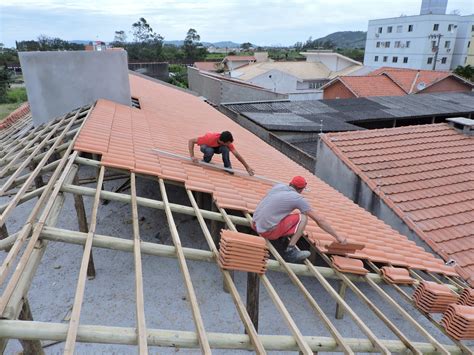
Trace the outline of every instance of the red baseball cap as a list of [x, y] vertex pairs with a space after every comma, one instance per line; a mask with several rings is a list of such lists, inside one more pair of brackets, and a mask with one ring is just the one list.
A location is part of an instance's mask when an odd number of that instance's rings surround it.
[[307, 183], [304, 177], [300, 176], [294, 176], [290, 182], [290, 184], [294, 186], [299, 189], [302, 189], [306, 187]]

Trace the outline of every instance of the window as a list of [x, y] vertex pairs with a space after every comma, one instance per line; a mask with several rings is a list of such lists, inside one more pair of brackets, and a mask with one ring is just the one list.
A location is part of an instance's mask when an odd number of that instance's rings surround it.
[[315, 89], [317, 84], [318, 83], [312, 82], [310, 82], [309, 85], [309, 89]]
[[396, 29], [396, 30], [397, 33], [401, 33], [403, 28], [403, 26], [402, 25], [398, 25]]
[[433, 27], [433, 31], [438, 31], [439, 27], [439, 24], [434, 24]]
[[442, 64], [446, 64], [447, 60], [447, 57], [443, 57], [441, 61]]
[[379, 34], [382, 33], [382, 27], [378, 27], [378, 32]]
[[409, 25], [408, 28], [408, 32], [412, 32], [413, 30], [413, 25]]
[[445, 41], [445, 48], [450, 48], [450, 41]]
[[383, 58], [383, 62], [387, 62], [388, 58], [389, 57], [385, 56]]
[[432, 64], [433, 60], [432, 56], [431, 58], [430, 56], [427, 60], [427, 64]]
[[405, 47], [408, 48], [410, 47], [410, 41], [406, 41], [406, 43]]
[[436, 48], [436, 41], [431, 41], [431, 46], [432, 48]]
[[452, 31], [453, 27], [453, 24], [449, 24], [448, 27], [448, 31]]
[[469, 40], [467, 47], [470, 48], [470, 46], [471, 42]]
[[400, 41], [395, 41], [394, 46], [394, 48], [400, 48]]
[[376, 44], [376, 48], [380, 48], [380, 41], [377, 41]]
[[375, 56], [374, 59], [375, 62], [378, 62], [379, 57], [377, 56]]
[[385, 48], [390, 48], [390, 41], [386, 41], [385, 44]]
[[394, 56], [392, 59], [393, 64], [394, 63], [397, 63], [398, 61], [398, 57]]
[[387, 33], [392, 33], [392, 26], [388, 26], [387, 29]]
[[404, 57], [403, 59], [403, 63], [408, 63], [408, 57]]
[[474, 32], [474, 25], [472, 25], [471, 30], [471, 32]]

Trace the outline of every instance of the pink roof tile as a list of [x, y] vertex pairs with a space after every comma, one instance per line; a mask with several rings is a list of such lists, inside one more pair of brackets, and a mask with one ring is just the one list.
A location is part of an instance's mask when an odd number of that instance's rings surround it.
[[[271, 183], [244, 175], [228, 175], [227, 173], [155, 153], [154, 148], [188, 157], [188, 140], [209, 131], [229, 130], [234, 134], [236, 148], [258, 174], [277, 181], [287, 182], [295, 175], [303, 175], [313, 190], [304, 192], [311, 205], [329, 221], [335, 230], [347, 236], [350, 242], [365, 244], [364, 249], [356, 251], [352, 256], [359, 258], [428, 270], [432, 269], [440, 273], [455, 274], [454, 270], [444, 266], [443, 261], [434, 257], [352, 202], [281, 153], [198, 98], [182, 91], [130, 74], [132, 96], [140, 99], [141, 109], [129, 107], [104, 100], [99, 100], [80, 133], [75, 146], [77, 150], [102, 154], [103, 165], [117, 167], [184, 183], [191, 190], [210, 192], [219, 207], [253, 212], [257, 204], [271, 187]], [[317, 241], [321, 251], [335, 240], [312, 222], [306, 227], [310, 240]], [[221, 163], [215, 159], [215, 164]]]
[[344, 85], [358, 97], [383, 96], [403, 96], [407, 93], [390, 79], [385, 76], [342, 76], [335, 80], [340, 80]]
[[474, 137], [465, 135], [444, 124], [435, 124], [358, 132], [331, 133], [323, 136], [323, 141], [357, 174], [424, 240], [443, 258], [456, 260], [458, 265], [457, 270], [474, 286]]

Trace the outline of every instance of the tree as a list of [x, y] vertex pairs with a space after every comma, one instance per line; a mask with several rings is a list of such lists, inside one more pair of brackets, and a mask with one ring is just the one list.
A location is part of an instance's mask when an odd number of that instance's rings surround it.
[[119, 31], [115, 31], [114, 42], [122, 44], [126, 42], [127, 36], [125, 32], [126, 31], [121, 30]]
[[5, 65], [4, 67], [0, 68], [0, 103], [8, 102], [7, 101], [7, 93], [10, 86], [11, 77], [11, 73], [7, 68]]
[[155, 61], [160, 59], [162, 48], [164, 38], [159, 34], [155, 33], [152, 28], [148, 23], [145, 18], [142, 17], [136, 22], [132, 24], [132, 31], [134, 39], [134, 43], [129, 44], [125, 47], [129, 55], [129, 59], [133, 60], [148, 61]]
[[204, 59], [208, 50], [202, 46], [199, 42], [200, 41], [200, 37], [196, 30], [192, 28], [190, 28], [187, 33], [186, 38], [185, 36], [183, 47], [184, 47], [185, 57], [188, 59], [197, 60]]
[[152, 28], [148, 23], [145, 18], [142, 17], [136, 22], [132, 24], [132, 31], [134, 38], [135, 42], [142, 42], [140, 43], [158, 40], [159, 41], [163, 39], [164, 38], [160, 35], [155, 33]]
[[240, 45], [241, 49], [245, 50], [245, 51], [250, 49], [252, 46], [253, 45], [249, 42], [246, 42]]
[[473, 81], [474, 81], [474, 67], [470, 65], [465, 65], [467, 66], [458, 66], [453, 72], [458, 75], [468, 80]]

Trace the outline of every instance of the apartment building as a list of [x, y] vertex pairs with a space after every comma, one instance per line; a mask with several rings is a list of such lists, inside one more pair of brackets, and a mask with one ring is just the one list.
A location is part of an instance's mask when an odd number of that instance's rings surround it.
[[463, 16], [451, 14], [446, 15], [447, 0], [423, 0], [419, 15], [373, 20], [369, 21], [365, 51], [364, 65], [375, 67], [391, 67], [432, 70], [449, 70], [467, 64], [470, 47], [474, 45], [471, 40], [474, 30], [474, 14]]

